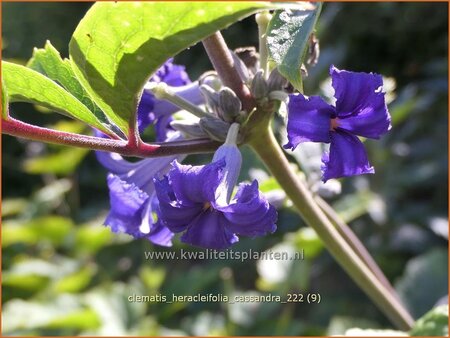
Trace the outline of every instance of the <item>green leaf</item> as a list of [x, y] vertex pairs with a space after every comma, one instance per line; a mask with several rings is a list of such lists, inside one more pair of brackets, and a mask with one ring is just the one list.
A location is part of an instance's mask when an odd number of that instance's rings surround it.
[[95, 271], [94, 267], [89, 265], [74, 273], [68, 275], [55, 282], [54, 289], [57, 293], [75, 293], [79, 292], [88, 286], [90, 282]]
[[8, 117], [8, 98], [5, 85], [4, 84], [3, 78], [2, 78], [1, 82], [1, 86], [2, 104], [2, 119], [7, 119]]
[[109, 119], [123, 131], [127, 133], [129, 120], [133, 119], [142, 88], [148, 79], [167, 59], [215, 32], [263, 8], [275, 7], [267, 2], [98, 2], [93, 5], [74, 32], [69, 48], [74, 70], [77, 77]]
[[32, 245], [39, 243], [50, 242], [55, 246], [62, 245], [63, 241], [74, 226], [74, 225], [70, 219], [58, 216], [46, 216], [27, 221], [4, 221], [2, 232], [2, 245], [5, 247], [18, 243], [24, 243]]
[[18, 335], [25, 330], [30, 330], [42, 328], [87, 329], [95, 329], [100, 323], [100, 317], [92, 310], [83, 306], [79, 296], [74, 296], [65, 294], [54, 298], [50, 301], [43, 301], [14, 299], [4, 304], [3, 311], [3, 322], [2, 333], [14, 335]]
[[100, 108], [94, 103], [92, 99], [78, 80], [73, 71], [70, 60], [66, 59], [62, 59], [59, 53], [52, 45], [50, 41], [46, 41], [44, 49], [34, 49], [32, 58], [31, 58], [26, 66], [42, 74], [61, 85], [63, 87], [83, 104], [104, 124], [106, 128], [111, 129], [110, 123]]
[[414, 326], [410, 333], [411, 336], [448, 336], [448, 325], [449, 309], [448, 305], [442, 305], [432, 309], [417, 321]]
[[28, 102], [41, 105], [60, 113], [71, 116], [106, 133], [110, 133], [106, 127], [102, 124], [92, 112], [75, 97], [53, 81], [41, 74], [24, 66], [2, 61], [2, 72], [4, 84], [8, 89], [8, 97], [10, 102]]
[[[396, 282], [395, 287], [402, 301], [414, 318], [418, 318], [422, 316], [438, 302], [443, 297], [447, 298], [448, 290], [448, 254], [446, 249], [440, 248], [434, 248], [424, 254], [417, 256], [407, 262], [403, 276]], [[420, 293], [418, 290], [422, 290]]]
[[314, 9], [282, 11], [277, 11], [270, 22], [267, 31], [267, 40], [270, 60], [275, 62], [280, 73], [290, 81], [295, 88], [301, 92], [303, 91], [301, 72], [301, 67], [310, 35], [313, 31], [322, 6], [322, 3], [317, 3]]
[[23, 165], [25, 172], [32, 174], [38, 174], [49, 173], [61, 175], [67, 175], [73, 173], [84, 158], [88, 154], [89, 150], [80, 148], [62, 148], [59, 152], [52, 154], [26, 159]]

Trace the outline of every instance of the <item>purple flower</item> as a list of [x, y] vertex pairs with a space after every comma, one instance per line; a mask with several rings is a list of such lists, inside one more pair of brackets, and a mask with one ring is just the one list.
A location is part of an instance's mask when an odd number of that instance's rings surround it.
[[157, 196], [159, 200], [160, 215], [163, 222], [172, 232], [182, 232], [181, 241], [192, 245], [213, 249], [224, 249], [238, 241], [237, 235], [249, 236], [251, 237], [264, 235], [275, 231], [277, 215], [275, 208], [269, 204], [260, 191], [256, 180], [249, 184], [240, 184], [234, 197], [230, 202], [230, 197], [238, 176], [240, 165], [240, 152], [235, 145], [224, 144], [218, 151], [212, 163], [201, 166], [182, 165], [174, 161], [168, 174], [161, 179], [155, 179], [155, 187]]
[[[156, 141], [164, 141], [167, 136], [167, 131], [170, 130], [170, 123], [172, 119], [171, 115], [180, 109], [169, 102], [156, 99], [150, 91], [144, 89], [138, 108], [138, 126], [140, 134], [151, 124], [155, 125]], [[173, 64], [173, 59], [169, 59], [164, 65], [160, 67], [156, 73], [150, 78], [149, 82], [154, 82], [158, 83], [163, 82], [170, 86], [174, 87], [173, 92], [194, 104], [199, 104], [204, 101], [199, 90], [198, 82], [191, 83], [184, 66]]]
[[[136, 238], [146, 238], [155, 244], [166, 246], [172, 246], [172, 241], [173, 233], [161, 223], [158, 216], [157, 222], [153, 220], [159, 213], [159, 207], [154, 188], [153, 177], [159, 173], [166, 173], [170, 168], [170, 163], [177, 158], [176, 156], [145, 159], [134, 163], [126, 161], [119, 154], [97, 151], [96, 154], [99, 161], [109, 172], [107, 177], [107, 181], [109, 190], [111, 209], [104, 223], [111, 228], [113, 232], [120, 233], [126, 233]], [[172, 141], [178, 138], [174, 133]], [[181, 161], [183, 157], [178, 156]]]
[[365, 148], [357, 136], [378, 139], [391, 128], [390, 117], [385, 101], [385, 94], [382, 90], [382, 78], [379, 74], [367, 73], [360, 73], [340, 70], [331, 65], [330, 72], [337, 102], [335, 107], [328, 104], [319, 96], [307, 97], [301, 94], [290, 95], [288, 107], [288, 121], [287, 126], [288, 142], [284, 147], [294, 150], [300, 142], [319, 142], [330, 143], [329, 154], [325, 153], [322, 159], [323, 180], [325, 183], [328, 179], [370, 173], [374, 173], [373, 167], [369, 164]]
[[[136, 238], [146, 238], [157, 245], [172, 246], [171, 240], [174, 234], [160, 222], [159, 211], [159, 203], [155, 193], [153, 179], [155, 175], [167, 173], [173, 160], [177, 159], [181, 161], [185, 156], [172, 156], [153, 159], [146, 159], [133, 163], [125, 160], [117, 154], [98, 151], [96, 154], [99, 161], [109, 172], [107, 178], [109, 190], [111, 209], [105, 221], [105, 225], [110, 226], [113, 232], [126, 233]], [[170, 128], [171, 114], [180, 109], [165, 101], [157, 100], [151, 93], [144, 90], [138, 109], [138, 125], [141, 133], [150, 123], [155, 124], [157, 141], [173, 141], [182, 139], [180, 133], [175, 131], [169, 134]], [[183, 66], [175, 65], [170, 58], [152, 77], [150, 81], [157, 82], [163, 82], [176, 87], [173, 91], [194, 103], [200, 103], [202, 98], [197, 83], [191, 83]], [[96, 132], [97, 137], [105, 137], [100, 132]]]

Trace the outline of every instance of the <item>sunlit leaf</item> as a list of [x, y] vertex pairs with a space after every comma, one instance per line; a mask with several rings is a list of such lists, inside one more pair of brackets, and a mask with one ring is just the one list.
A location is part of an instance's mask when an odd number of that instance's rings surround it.
[[448, 336], [448, 325], [449, 309], [448, 305], [442, 305], [432, 309], [422, 317], [418, 319], [410, 333], [411, 336]]
[[297, 90], [303, 91], [302, 86], [301, 68], [309, 38], [314, 29], [317, 20], [321, 10], [321, 3], [316, 3], [313, 9], [297, 10], [277, 11], [270, 22], [267, 33], [267, 40], [270, 60], [274, 61], [280, 73], [290, 81]]
[[6, 198], [2, 200], [1, 205], [1, 209], [2, 217], [11, 216], [21, 213], [26, 207], [28, 203], [26, 199], [22, 198]]
[[348, 223], [357, 218], [365, 214], [368, 210], [371, 202], [374, 200], [375, 196], [372, 192], [368, 191], [362, 191], [357, 193], [345, 196], [341, 198], [333, 204], [333, 209], [337, 212], [344, 222]]
[[80, 163], [89, 152], [89, 149], [77, 148], [65, 148], [56, 153], [27, 159], [26, 159], [23, 165], [25, 172], [32, 174], [36, 174], [51, 173], [55, 174], [66, 175], [74, 172]]
[[61, 85], [63, 87], [83, 104], [104, 124], [107, 129], [111, 128], [110, 124], [101, 110], [93, 101], [78, 80], [73, 71], [71, 63], [68, 59], [62, 59], [58, 51], [52, 45], [48, 40], [43, 49], [34, 49], [32, 58], [28, 62], [27, 66], [32, 69], [42, 74]]
[[56, 282], [54, 286], [55, 291], [59, 293], [64, 293], [66, 292], [71, 293], [75, 293], [80, 291], [86, 287], [90, 282], [95, 270], [92, 266], [87, 266], [82, 269], [72, 274], [65, 276]]
[[19, 330], [28, 330], [40, 328], [74, 328], [83, 329], [94, 328], [99, 325], [98, 316], [93, 311], [82, 306], [78, 297], [67, 295], [62, 295], [51, 301], [46, 302], [32, 301], [26, 301], [18, 299], [11, 300], [4, 305], [2, 311], [2, 333], [12, 333]]
[[324, 244], [313, 229], [309, 227], [304, 227], [294, 233], [287, 236], [289, 240], [293, 242], [297, 250], [303, 250], [304, 255], [306, 259], [312, 259], [322, 252], [324, 248]]
[[98, 2], [92, 6], [75, 31], [70, 43], [70, 55], [77, 77], [109, 119], [127, 134], [129, 120], [134, 116], [141, 91], [146, 81], [167, 59], [215, 32], [261, 9], [271, 6], [268, 2]]
[[9, 102], [28, 102], [41, 105], [60, 113], [70, 116], [86, 123], [100, 130], [108, 133], [108, 130], [89, 109], [70, 93], [53, 81], [39, 73], [26, 67], [20, 65], [2, 61], [2, 75], [5, 86], [7, 87]]
[[2, 227], [2, 244], [4, 247], [17, 243], [35, 244], [41, 242], [50, 241], [52, 244], [57, 246], [61, 244], [64, 239], [73, 227], [73, 223], [70, 219], [58, 216], [44, 216], [46, 217], [41, 217], [28, 221], [5, 221]]
[[100, 221], [93, 225], [87, 225], [78, 227], [77, 232], [75, 236], [75, 246], [76, 250], [85, 253], [93, 254], [109, 243], [113, 237], [111, 231], [106, 227], [102, 227], [98, 225], [102, 222]]

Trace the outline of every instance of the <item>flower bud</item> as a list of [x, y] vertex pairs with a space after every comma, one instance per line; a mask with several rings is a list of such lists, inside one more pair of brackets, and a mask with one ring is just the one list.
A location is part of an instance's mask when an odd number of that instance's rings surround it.
[[205, 117], [200, 119], [199, 124], [201, 128], [211, 139], [219, 141], [224, 141], [226, 138], [228, 129], [229, 129], [230, 124], [221, 120], [217, 118], [211, 117]]
[[284, 88], [287, 84], [287, 80], [281, 75], [277, 69], [276, 67], [275, 69], [273, 69], [269, 76], [268, 81], [268, 91], [270, 92], [283, 90]]
[[199, 79], [199, 83], [202, 85], [204, 84], [209, 86], [215, 90], [218, 91], [222, 87], [222, 83], [220, 79], [215, 71], [207, 71], [201, 75]]
[[212, 88], [208, 85], [204, 84], [202, 84], [199, 88], [205, 100], [206, 105], [209, 111], [217, 114], [218, 107], [219, 103], [219, 94]]
[[220, 118], [227, 122], [233, 122], [238, 115], [242, 108], [242, 105], [240, 100], [232, 90], [226, 87], [219, 92], [218, 105], [218, 112]]
[[183, 120], [178, 120], [180, 121], [175, 120], [170, 123], [170, 126], [174, 129], [181, 132], [181, 133], [186, 134], [189, 136], [196, 137], [207, 137], [208, 135], [200, 126], [198, 121], [194, 122]]
[[251, 92], [253, 96], [257, 100], [263, 99], [263, 98], [267, 96], [268, 92], [268, 86], [266, 80], [264, 79], [264, 75], [262, 70], [259, 70], [255, 75], [252, 81], [251, 86]]
[[234, 52], [230, 50], [230, 53], [233, 59], [234, 63], [234, 67], [238, 73], [242, 81], [245, 83], [249, 82], [250, 78], [250, 75], [246, 65], [245, 64]]
[[[240, 172], [242, 161], [242, 156], [237, 144], [237, 140], [238, 138], [240, 125], [234, 122], [228, 129], [225, 143], [217, 149], [213, 157], [213, 162], [225, 160], [225, 168], [221, 184], [222, 189], [217, 189], [218, 196], [216, 196], [218, 204], [229, 204], [233, 190], [237, 182]], [[227, 193], [223, 195], [222, 190]]]
[[249, 71], [252, 75], [256, 73], [259, 68], [259, 55], [256, 50], [255, 47], [251, 46], [249, 47], [244, 47], [238, 48], [234, 50], [235, 54], [241, 59], [246, 66]]

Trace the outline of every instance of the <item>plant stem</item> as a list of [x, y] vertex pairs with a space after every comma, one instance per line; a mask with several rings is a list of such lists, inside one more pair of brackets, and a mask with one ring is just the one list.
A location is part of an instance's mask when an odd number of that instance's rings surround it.
[[258, 26], [259, 46], [260, 67], [264, 72], [264, 76], [266, 80], [269, 76], [268, 61], [268, 57], [267, 38], [266, 34], [268, 25], [272, 17], [272, 16], [269, 12], [265, 11], [260, 13], [256, 14], [255, 18]]
[[77, 134], [54, 130], [31, 125], [15, 119], [10, 118], [7, 120], [2, 120], [2, 133], [21, 138], [44, 142], [78, 147], [117, 153], [125, 156], [146, 157], [160, 157], [179, 154], [205, 153], [215, 151], [220, 145], [220, 143], [209, 139], [197, 139], [189, 140], [148, 144], [140, 141], [135, 141], [130, 145], [128, 141], [124, 140], [116, 140]]
[[229, 50], [220, 32], [216, 32], [202, 41], [205, 49], [212, 64], [221, 79], [223, 84], [233, 90], [240, 100], [241, 100], [243, 108], [248, 112], [252, 111], [256, 104], [254, 99], [251, 94], [249, 89], [243, 82], [235, 68], [234, 62]]
[[318, 205], [326, 215], [341, 235], [358, 255], [360, 258], [379, 280], [390, 292], [393, 297], [400, 301], [397, 293], [391, 284], [366, 248], [352, 230], [340, 217], [328, 203], [319, 196], [315, 196], [315, 200]]
[[165, 100], [173, 104], [182, 109], [183, 109], [200, 118], [205, 117], [211, 117], [211, 114], [209, 114], [202, 109], [196, 105], [192, 104], [192, 103], [171, 91], [168, 85], [162, 82], [155, 85], [155, 86], [150, 89], [157, 99]]
[[260, 128], [254, 128], [258, 133], [250, 136], [249, 143], [270, 170], [291, 200], [306, 223], [314, 229], [332, 255], [357, 284], [372, 300], [394, 324], [403, 330], [410, 330], [414, 321], [402, 305], [375, 276], [343, 238], [315, 202], [313, 197], [304, 184], [297, 178], [284, 154], [278, 145], [268, 123], [261, 122]]

